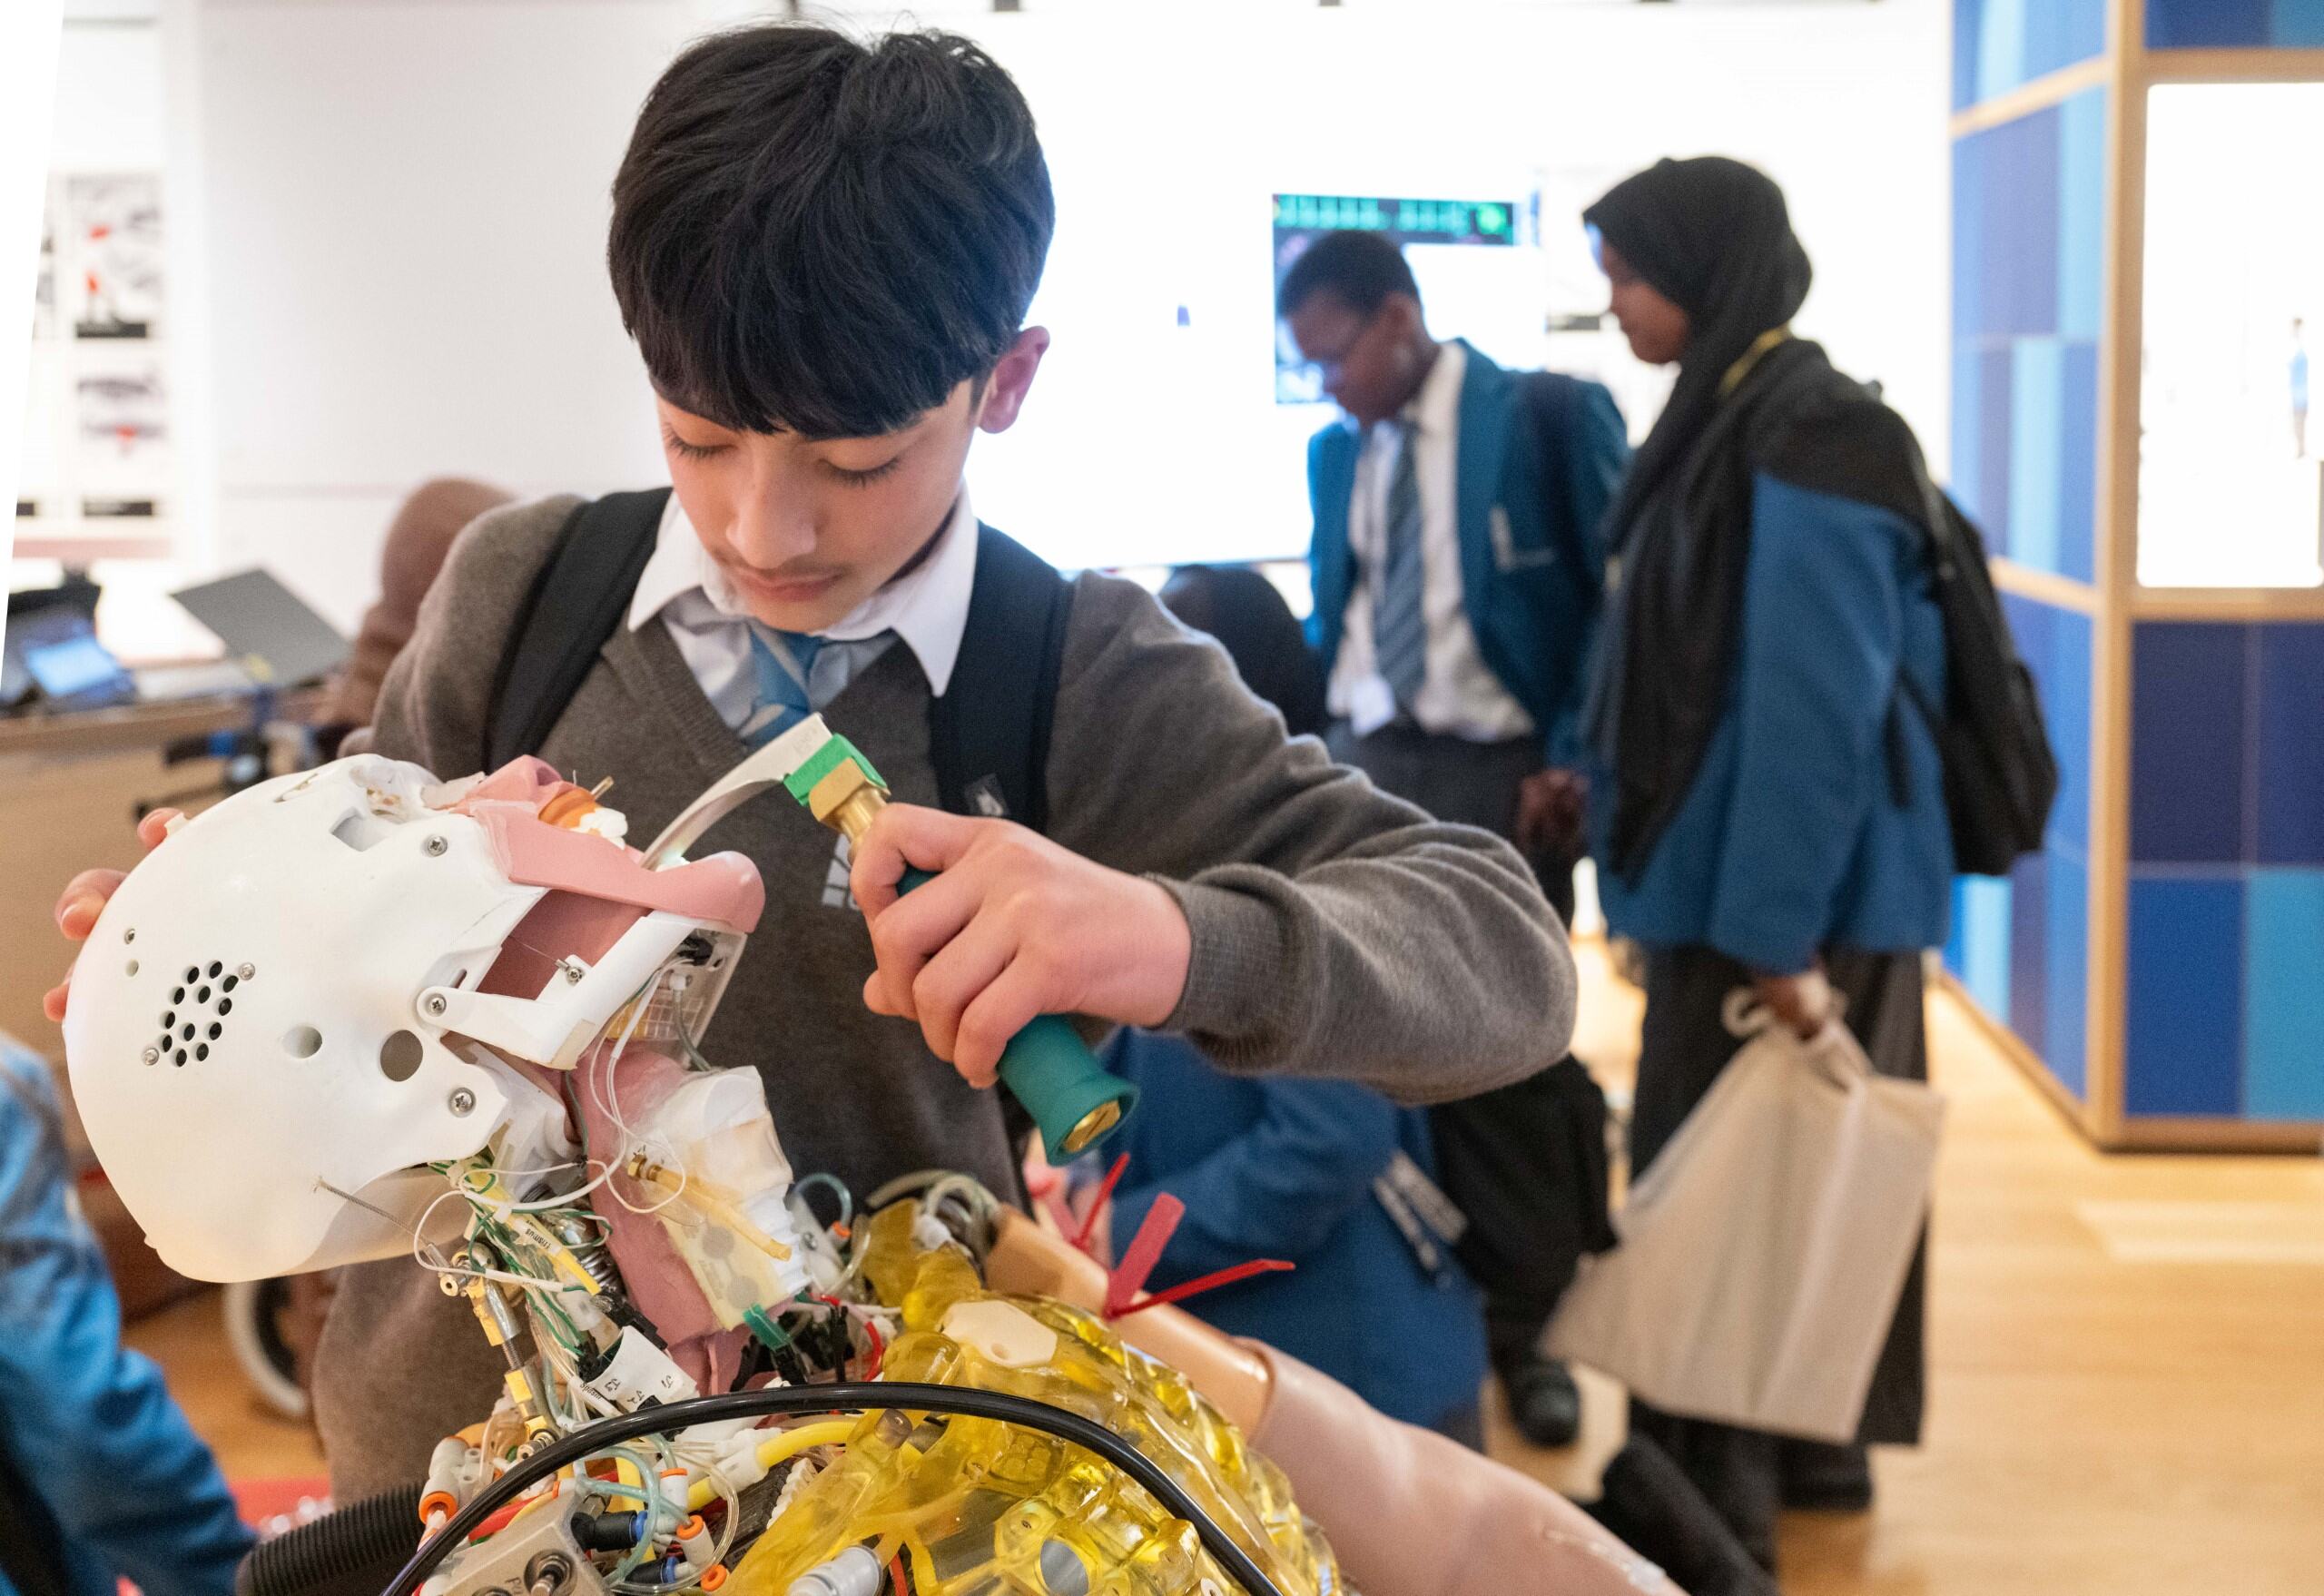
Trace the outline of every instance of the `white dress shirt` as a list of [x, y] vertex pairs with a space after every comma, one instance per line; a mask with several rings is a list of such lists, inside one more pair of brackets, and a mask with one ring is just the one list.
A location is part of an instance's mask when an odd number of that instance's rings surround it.
[[[751, 639], [756, 622], [703, 544], [674, 493], [628, 611], [627, 625], [634, 631], [659, 616], [704, 693], [729, 726], [740, 729], [753, 711], [758, 687]], [[977, 522], [964, 488], [934, 546], [915, 567], [882, 586], [834, 626], [817, 635], [829, 643], [864, 642], [892, 635], [912, 650], [935, 696], [945, 693], [960, 651], [973, 583], [978, 543]], [[809, 698], [820, 710], [878, 651], [826, 648], [817, 655], [809, 675]]]
[[1443, 343], [1420, 389], [1397, 419], [1375, 425], [1360, 448], [1349, 511], [1348, 535], [1357, 574], [1344, 616], [1343, 634], [1329, 689], [1328, 708], [1364, 735], [1394, 714], [1393, 695], [1375, 669], [1373, 643], [1375, 584], [1385, 557], [1386, 499], [1401, 449], [1413, 447], [1422, 524], [1423, 613], [1427, 633], [1424, 681], [1411, 707], [1413, 718], [1425, 732], [1490, 743], [1534, 734], [1533, 720], [1482, 660], [1464, 607], [1457, 517], [1458, 414], [1468, 350], [1457, 339]]

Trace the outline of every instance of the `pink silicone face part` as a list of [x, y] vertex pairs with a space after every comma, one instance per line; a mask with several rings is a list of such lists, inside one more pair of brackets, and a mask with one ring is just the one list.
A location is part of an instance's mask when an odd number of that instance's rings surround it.
[[[485, 829], [499, 867], [511, 882], [644, 910], [676, 913], [745, 935], [753, 931], [764, 907], [764, 890], [754, 866], [741, 853], [725, 852], [664, 870], [647, 870], [637, 852], [602, 837], [548, 823], [539, 819], [538, 809], [563, 790], [576, 790], [544, 762], [527, 755], [493, 773], [448, 808], [476, 819]], [[537, 943], [556, 955], [594, 956], [581, 949]]]

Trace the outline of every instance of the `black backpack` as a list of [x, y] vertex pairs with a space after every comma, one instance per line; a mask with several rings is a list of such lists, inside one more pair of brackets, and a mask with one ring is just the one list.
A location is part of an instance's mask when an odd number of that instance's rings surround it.
[[[1941, 612], [1946, 651], [1946, 702], [1939, 707], [1901, 670], [1898, 685], [1932, 729], [1942, 764], [1945, 797], [1958, 872], [2004, 877], [2019, 856], [2041, 850], [2060, 779], [2032, 675], [2018, 654], [1994, 588], [1984, 544], [1976, 528], [1920, 467], [1919, 475], [1929, 535], [1933, 596]], [[1899, 800], [1905, 796], [1901, 753], [1892, 748]]]
[[[968, 623], [948, 690], [930, 704], [931, 753], [942, 806], [956, 813], [1008, 817], [1039, 832], [1048, 821], [1045, 771], [1072, 588], [1051, 566], [999, 531], [981, 525]], [[615, 493], [578, 507], [568, 518], [509, 630], [487, 722], [487, 770], [539, 750], [625, 612], [655, 544], [670, 489]]]

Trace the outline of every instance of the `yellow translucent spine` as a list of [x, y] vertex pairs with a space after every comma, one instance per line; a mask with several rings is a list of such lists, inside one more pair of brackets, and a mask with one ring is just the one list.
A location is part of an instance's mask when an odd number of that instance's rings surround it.
[[[918, 1596], [1207, 1596], [1237, 1589], [1192, 1532], [1121, 1471], [1056, 1436], [997, 1421], [891, 1412], [866, 1419], [842, 1462], [802, 1488], [784, 1515], [737, 1565], [730, 1589], [738, 1596], [784, 1596], [796, 1577], [850, 1546], [871, 1542], [908, 1555]], [[966, 1255], [953, 1246], [922, 1247], [914, 1237], [915, 1206], [905, 1202], [877, 1213], [866, 1225], [864, 1277], [882, 1304], [901, 1310], [906, 1329], [887, 1351], [885, 1378], [1011, 1393], [1085, 1416], [1121, 1436], [1182, 1489], [1290, 1596], [1338, 1596], [1340, 1586], [1329, 1550], [1301, 1517], [1280, 1471], [1245, 1446], [1239, 1433], [1174, 1372], [1132, 1353], [1097, 1318], [1050, 1300], [1002, 1298], [983, 1290]], [[947, 1315], [961, 1303], [1006, 1301], [1057, 1336], [1036, 1362], [964, 1330], [965, 1342], [945, 1333]]]

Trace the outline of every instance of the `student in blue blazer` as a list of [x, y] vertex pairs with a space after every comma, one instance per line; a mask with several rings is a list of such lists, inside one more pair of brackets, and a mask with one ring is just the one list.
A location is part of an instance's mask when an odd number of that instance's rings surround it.
[[103, 1256], [74, 1199], [55, 1081], [46, 1060], [0, 1034], [0, 1596], [110, 1596], [129, 1579], [150, 1596], [231, 1596], [239, 1563], [253, 1544], [213, 1458], [171, 1396], [155, 1364], [121, 1345], [119, 1304]]
[[[1433, 1174], [1427, 1116], [1362, 1086], [1317, 1079], [1229, 1077], [1183, 1039], [1124, 1030], [1108, 1046], [1108, 1065], [1140, 1087], [1146, 1107], [1125, 1126], [1114, 1145], [1130, 1159], [1109, 1223], [1115, 1249], [1124, 1247], [1164, 1190], [1187, 1206], [1149, 1284], [1161, 1287], [1261, 1256], [1293, 1261], [1295, 1271], [1260, 1276], [1192, 1299], [1187, 1307], [1219, 1328], [1278, 1346], [1348, 1384], [1381, 1411], [1482, 1447], [1477, 1395], [1486, 1365], [1482, 1298], [1445, 1246], [1406, 1210], [1411, 1237], [1390, 1217], [1397, 1182]], [[1161, 597], [1184, 621], [1222, 642], [1254, 694], [1277, 706], [1295, 735], [1322, 729], [1322, 682], [1290, 610], [1265, 578], [1251, 569], [1193, 567], [1176, 576]]]
[[[1430, 335], [1413, 277], [1395, 243], [1380, 233], [1342, 231], [1319, 237], [1287, 269], [1278, 291], [1278, 313], [1344, 417], [1315, 436], [1309, 453], [1315, 607], [1309, 628], [1327, 676], [1332, 754], [1441, 819], [1480, 825], [1514, 840], [1532, 859], [1551, 902], [1570, 919], [1580, 820], [1577, 723], [1583, 674], [1600, 603], [1605, 553], [1598, 532], [1629, 456], [1622, 419], [1604, 386], [1554, 373], [1507, 371], [1464, 341]], [[1536, 1355], [1541, 1315], [1488, 1281], [1494, 1359], [1520, 1427], [1540, 1445], [1571, 1442], [1579, 1422], [1579, 1394], [1562, 1367]], [[1439, 1112], [1492, 1114], [1491, 1101]]]
[[[1590, 695], [1590, 824], [1609, 926], [1644, 946], [1646, 1007], [1630, 1132], [1633, 1176], [1649, 1167], [1738, 1048], [1720, 1019], [1728, 992], [1748, 987], [1784, 1021], [1807, 1034], [1838, 1015], [1882, 1073], [1925, 1078], [1921, 958], [1945, 940], [1954, 862], [1939, 757], [1927, 709], [1945, 702], [1945, 624], [1932, 592], [1922, 462], [1906, 424], [1788, 327], [1809, 288], [1810, 268], [1776, 184], [1738, 162], [1709, 158], [1660, 163], [1615, 187], [1589, 212], [1618, 320], [1640, 359], [1679, 366], [1679, 378], [1609, 522], [1622, 570]], [[1633, 1404], [1632, 1425], [1672, 1454], [1770, 1570], [1777, 1506], [1862, 1510], [1872, 1499], [1866, 1443], [1912, 1444], [1923, 1405], [1923, 1278], [1915, 1260], [1877, 1366], [1855, 1446], [1810, 1445]]]

